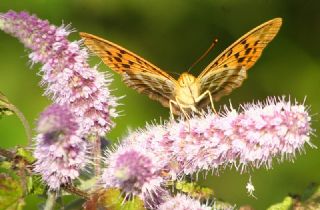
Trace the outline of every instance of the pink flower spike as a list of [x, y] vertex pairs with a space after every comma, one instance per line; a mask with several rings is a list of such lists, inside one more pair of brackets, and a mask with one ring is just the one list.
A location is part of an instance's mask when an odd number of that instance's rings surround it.
[[106, 168], [104, 169], [101, 181], [105, 188], [120, 188], [126, 195], [126, 197], [133, 195], [139, 196], [144, 202], [146, 206], [151, 207], [157, 206], [162, 200], [163, 195], [168, 194], [162, 187], [164, 179], [161, 176], [161, 171], [157, 170], [163, 168], [162, 162], [155, 157], [152, 153], [146, 151], [142, 148], [128, 145], [121, 145], [113, 152], [109, 151], [105, 160]]
[[45, 94], [53, 99], [55, 104], [67, 105], [73, 113], [80, 127], [78, 131], [83, 135], [97, 134], [102, 136], [111, 129], [114, 125], [111, 118], [118, 117], [115, 108], [117, 105], [116, 98], [111, 95], [108, 87], [112, 79], [106, 77], [105, 75], [97, 71], [96, 67], [90, 67], [87, 62], [88, 56], [86, 49], [81, 48], [79, 42], [69, 42], [67, 37], [71, 32], [65, 26], [58, 27], [51, 25], [48, 21], [39, 19], [34, 14], [32, 16], [25, 12], [18, 13], [13, 11], [5, 13], [0, 13], [0, 29], [17, 38], [25, 45], [25, 47], [31, 49], [29, 57], [33, 63], [42, 63], [41, 73], [42, 77], [41, 85], [47, 86]]
[[39, 133], [36, 137], [36, 147], [34, 153], [34, 157], [37, 159], [34, 165], [34, 171], [42, 176], [42, 178], [53, 191], [59, 189], [62, 184], [68, 184], [78, 177], [81, 169], [86, 165], [87, 159], [86, 155], [87, 143], [80, 137], [77, 134], [78, 125], [72, 114], [67, 107], [58, 105], [50, 105], [41, 115], [38, 121], [37, 129]]
[[212, 208], [212, 207], [205, 205], [201, 204], [200, 201], [193, 199], [185, 195], [181, 194], [178, 194], [173, 197], [168, 197], [165, 202], [158, 206], [157, 210], [200, 210], [211, 210]]
[[232, 108], [226, 108], [224, 112], [219, 115], [209, 114], [199, 117], [194, 117], [186, 121], [172, 122], [162, 125], [148, 126], [146, 129], [132, 133], [123, 142], [123, 144], [133, 144], [153, 154], [160, 159], [165, 166], [165, 170], [174, 180], [182, 175], [196, 173], [202, 170], [212, 170], [218, 172], [221, 166], [234, 166], [242, 172], [248, 165], [256, 168], [264, 166], [270, 169], [273, 157], [279, 157], [281, 161], [285, 157], [290, 159], [295, 157], [296, 152], [302, 151], [306, 143], [313, 147], [310, 141], [310, 137], [312, 130], [310, 126], [311, 118], [308, 113], [305, 106], [302, 104], [288, 102], [283, 99], [269, 98], [265, 103], [249, 104], [242, 106], [242, 111], [239, 112]]

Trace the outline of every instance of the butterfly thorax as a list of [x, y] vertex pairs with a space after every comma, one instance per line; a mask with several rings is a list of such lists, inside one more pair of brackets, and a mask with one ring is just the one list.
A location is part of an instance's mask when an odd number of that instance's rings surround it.
[[181, 74], [179, 78], [178, 79], [178, 84], [175, 88], [174, 92], [175, 98], [180, 104], [194, 106], [196, 103], [196, 99], [199, 97], [200, 93], [200, 88], [199, 84], [197, 80], [194, 76], [190, 74], [185, 72], [186, 73]]

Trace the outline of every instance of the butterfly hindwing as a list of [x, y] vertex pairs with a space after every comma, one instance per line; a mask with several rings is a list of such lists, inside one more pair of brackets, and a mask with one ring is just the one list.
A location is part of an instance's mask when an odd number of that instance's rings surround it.
[[87, 47], [100, 57], [106, 65], [116, 72], [122, 75], [123, 81], [130, 87], [136, 90], [140, 93], [143, 93], [149, 96], [151, 99], [159, 101], [162, 105], [168, 107], [169, 105], [169, 100], [173, 98], [173, 91], [176, 84], [176, 80], [166, 73], [154, 65], [149, 62], [126, 49], [123, 48], [111, 42], [90, 34], [84, 33], [80, 33]]
[[[214, 100], [219, 100], [223, 95], [227, 95], [234, 89], [240, 86], [246, 77], [246, 71], [253, 66], [260, 56], [263, 50], [266, 46], [275, 36], [279, 30], [282, 23], [282, 18], [276, 18], [266, 22], [250, 31], [235, 42], [225, 50], [205, 68], [198, 78], [200, 85], [200, 93], [209, 90]], [[208, 104], [209, 100], [204, 99], [198, 107], [203, 107]]]

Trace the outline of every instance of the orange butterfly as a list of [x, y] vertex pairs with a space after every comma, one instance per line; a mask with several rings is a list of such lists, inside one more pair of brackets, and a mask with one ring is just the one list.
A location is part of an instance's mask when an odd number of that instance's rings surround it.
[[139, 92], [148, 95], [151, 99], [159, 101], [164, 107], [170, 107], [171, 118], [175, 114], [179, 114], [183, 113], [187, 116], [187, 112], [191, 110], [197, 112], [205, 107], [210, 103], [213, 110], [213, 100], [217, 101], [223, 96], [228, 94], [234, 89], [240, 86], [247, 75], [246, 71], [253, 66], [261, 55], [263, 50], [266, 46], [275, 36], [278, 32], [282, 23], [282, 18], [275, 18], [260, 25], [244, 35], [225, 50], [207, 66], [197, 78], [186, 72], [181, 74], [177, 81], [165, 72], [151, 63], [131, 52], [111, 42], [90, 34], [84, 33], [80, 33], [86, 46], [100, 57], [106, 65], [116, 72], [122, 75], [123, 80], [126, 84]]

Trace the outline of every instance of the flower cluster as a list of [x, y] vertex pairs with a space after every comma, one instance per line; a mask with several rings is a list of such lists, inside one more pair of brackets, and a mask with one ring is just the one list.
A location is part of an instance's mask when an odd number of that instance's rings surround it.
[[134, 145], [123, 145], [118, 147], [116, 151], [111, 151], [107, 154], [106, 163], [109, 166], [104, 170], [101, 181], [105, 188], [120, 188], [128, 195], [126, 196], [136, 195], [143, 199], [147, 206], [155, 206], [162, 201], [157, 200], [163, 196], [166, 193], [162, 186], [164, 181], [160, 174], [164, 162], [159, 159], [152, 153]]
[[[150, 209], [207, 210], [211, 208], [197, 201], [179, 193], [173, 197], [166, 187], [169, 181], [180, 179], [187, 175], [191, 175], [203, 170], [209, 170], [217, 172], [226, 166], [235, 166], [241, 173], [248, 167], [258, 168], [262, 166], [270, 168], [274, 157], [292, 158], [303, 149], [306, 144], [313, 146], [310, 141], [312, 130], [310, 126], [311, 119], [306, 108], [303, 104], [293, 103], [284, 99], [269, 98], [265, 103], [253, 103], [245, 105], [238, 111], [231, 107], [227, 107], [219, 114], [210, 113], [199, 116], [194, 116], [188, 120], [170, 121], [163, 125], [152, 125], [140, 130], [129, 134], [118, 146], [106, 152], [105, 165], [100, 181], [104, 188], [120, 188], [125, 194], [127, 199], [130, 195], [137, 195], [143, 200], [146, 207]], [[88, 55], [86, 49], [80, 49], [80, 42], [68, 42], [67, 37], [71, 32], [65, 27], [56, 27], [43, 20], [24, 12], [18, 13], [11, 11], [0, 15], [0, 29], [18, 38], [26, 47], [31, 49], [30, 58], [33, 63], [41, 63], [42, 84], [47, 86], [45, 94], [51, 96], [55, 103], [44, 111], [38, 120], [36, 142], [34, 171], [39, 174], [52, 190], [58, 190], [61, 185], [68, 184], [78, 177], [81, 169], [86, 165], [87, 159], [86, 155], [87, 143], [84, 139], [88, 134], [103, 135], [113, 127], [112, 118], [118, 116], [115, 110], [116, 104], [116, 98], [110, 95], [108, 88], [110, 80], [97, 71], [96, 67], [90, 68], [87, 63]], [[247, 187], [252, 196], [254, 188], [250, 179]]]
[[[310, 134], [312, 131], [310, 127], [310, 117], [304, 105], [288, 102], [283, 99], [278, 100], [274, 98], [269, 98], [265, 103], [251, 104], [247, 104], [242, 107], [243, 111], [239, 112], [232, 108], [226, 108], [223, 114], [209, 114], [199, 117], [194, 117], [186, 121], [182, 120], [178, 122], [170, 122], [165, 125], [160, 125], [150, 126], [146, 129], [135, 132], [126, 137], [116, 151], [111, 151], [107, 160], [107, 167], [104, 172], [110, 176], [103, 176], [105, 183], [112, 183], [107, 186], [120, 187], [125, 190], [127, 188], [123, 186], [117, 185], [115, 180], [120, 179], [114, 174], [118, 174], [115, 165], [119, 165], [120, 158], [119, 154], [131, 154], [132, 147], [139, 148], [135, 153], [135, 157], [141, 157], [130, 160], [130, 164], [135, 166], [145, 159], [154, 160], [153, 171], [163, 172], [154, 174], [166, 180], [175, 180], [187, 174], [193, 174], [203, 170], [207, 170], [218, 171], [223, 166], [234, 166], [242, 172], [246, 166], [258, 167], [262, 166], [271, 167], [272, 157], [285, 157], [290, 158], [294, 157], [295, 153], [303, 148], [306, 143], [312, 146], [310, 142]], [[131, 167], [132, 172], [128, 171], [130, 167], [126, 167], [125, 174], [145, 174], [149, 176], [142, 167]], [[135, 186], [139, 186], [141, 192], [142, 185], [139, 178], [131, 179], [131, 190]]]
[[203, 205], [197, 200], [195, 200], [185, 195], [181, 194], [177, 194], [176, 196], [172, 197], [168, 197], [165, 202], [164, 202], [156, 209], [161, 210], [172, 210], [170, 209], [179, 210], [210, 210], [213, 208], [205, 205]]
[[42, 178], [52, 190], [59, 189], [60, 185], [69, 183], [79, 176], [79, 171], [86, 165], [86, 153], [87, 143], [77, 135], [78, 125], [72, 114], [67, 107], [58, 105], [51, 105], [42, 113], [38, 121], [37, 130], [39, 134], [35, 137], [36, 143], [36, 148], [34, 152], [34, 155], [37, 160], [34, 165], [34, 171], [42, 176]]
[[45, 94], [51, 96], [56, 104], [68, 105], [76, 117], [80, 127], [79, 132], [84, 135], [93, 134], [103, 135], [113, 127], [112, 118], [118, 116], [115, 110], [116, 100], [110, 93], [108, 86], [111, 80], [106, 78], [103, 74], [98, 72], [96, 67], [91, 68], [87, 62], [88, 54], [86, 50], [80, 48], [79, 42], [68, 42], [67, 37], [70, 33], [66, 27], [57, 27], [50, 25], [48, 21], [40, 19], [25, 12], [17, 13], [13, 11], [8, 12], [0, 15], [0, 29], [16, 37], [28, 48], [32, 50], [29, 56], [32, 62], [37, 63], [39, 62], [43, 64], [41, 70], [42, 78], [41, 85], [48, 85]]

